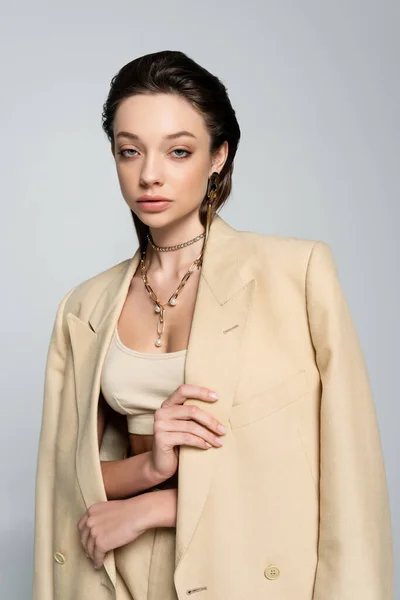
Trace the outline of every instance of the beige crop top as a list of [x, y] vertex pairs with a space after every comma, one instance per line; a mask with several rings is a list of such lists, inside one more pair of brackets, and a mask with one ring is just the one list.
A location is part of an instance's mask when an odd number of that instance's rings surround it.
[[162, 403], [178, 386], [184, 382], [184, 369], [187, 350], [183, 350], [174, 352], [158, 354], [138, 352], [127, 347], [121, 342], [116, 327], [103, 366], [101, 378], [101, 391], [106, 401], [112, 409], [121, 414], [127, 415], [128, 431], [133, 434], [153, 434], [154, 412]]

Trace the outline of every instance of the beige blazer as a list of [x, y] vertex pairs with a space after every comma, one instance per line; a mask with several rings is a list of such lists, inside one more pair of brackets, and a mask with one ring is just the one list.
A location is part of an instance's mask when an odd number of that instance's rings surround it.
[[[174, 580], [179, 600], [186, 600], [189, 594], [199, 600], [393, 600], [393, 571], [390, 509], [379, 432], [364, 359], [349, 311], [340, 286], [332, 254], [327, 243], [236, 231], [218, 216], [214, 219], [204, 258], [187, 355], [185, 382], [215, 388], [221, 398], [205, 408], [228, 426], [224, 447], [207, 450], [180, 447], [178, 507]], [[126, 442], [123, 432], [111, 424], [106, 431], [99, 457], [96, 422], [102, 364], [140, 256], [136, 255], [76, 287], [62, 301], [56, 318], [47, 361], [43, 416], [38, 461], [36, 501], [34, 600], [109, 600], [114, 597], [118, 571], [122, 574], [128, 599], [132, 564], [140, 564], [140, 539], [106, 556], [105, 568], [96, 572], [83, 553], [76, 525], [85, 511], [94, 503], [106, 500], [99, 459], [122, 458]]]

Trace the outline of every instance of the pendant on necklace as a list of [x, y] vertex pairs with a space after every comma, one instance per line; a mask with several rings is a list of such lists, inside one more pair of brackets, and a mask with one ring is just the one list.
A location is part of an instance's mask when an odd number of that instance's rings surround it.
[[161, 338], [157, 338], [157, 340], [155, 342], [155, 346], [157, 347], [161, 347], [162, 343], [162, 342]]
[[156, 313], [160, 313], [161, 309], [159, 305], [157, 303], [155, 306], [155, 311]]
[[177, 300], [176, 297], [172, 297], [169, 301], [168, 304], [171, 306], [175, 306], [177, 304]]

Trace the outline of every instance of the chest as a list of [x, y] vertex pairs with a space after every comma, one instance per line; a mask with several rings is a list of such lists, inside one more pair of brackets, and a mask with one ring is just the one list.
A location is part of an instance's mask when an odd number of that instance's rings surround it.
[[[140, 353], [162, 354], [177, 352], [188, 348], [191, 327], [199, 281], [198, 273], [194, 272], [182, 291], [175, 306], [166, 305], [164, 312], [164, 322], [162, 339], [163, 343], [162, 347], [157, 348], [154, 343], [157, 338], [159, 315], [155, 310], [155, 306], [146, 289], [140, 276], [136, 273], [133, 278], [126, 298], [119, 317], [117, 326], [119, 340], [125, 347]], [[135, 455], [152, 450], [154, 436], [149, 434], [130, 434], [130, 444], [132, 453]], [[175, 290], [179, 282], [173, 281], [171, 282], [161, 282], [153, 288], [159, 300], [164, 304]]]
[[[120, 339], [126, 346], [139, 352], [149, 352], [157, 354], [175, 352], [188, 348], [189, 338], [199, 282], [199, 274], [196, 270], [192, 275], [179, 295], [175, 306], [167, 305], [164, 310], [164, 319], [162, 339], [162, 346], [158, 349], [154, 344], [158, 336], [157, 331], [159, 320], [159, 315], [155, 310], [155, 305], [149, 294], [145, 288], [141, 276], [137, 274], [133, 277], [130, 288], [118, 320], [118, 330]], [[179, 284], [179, 280], [163, 282], [152, 286], [161, 303], [165, 304]]]

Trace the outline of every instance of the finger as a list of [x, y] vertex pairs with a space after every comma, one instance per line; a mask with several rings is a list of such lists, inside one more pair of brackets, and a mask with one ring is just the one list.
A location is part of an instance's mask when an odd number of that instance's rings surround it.
[[86, 512], [80, 520], [77, 526], [79, 531], [82, 531], [86, 523], [88, 517], [88, 513]]
[[186, 421], [179, 420], [172, 423], [175, 423], [173, 431], [183, 432], [189, 433], [203, 439], [209, 443], [217, 447], [223, 445], [223, 433], [219, 432], [216, 434], [208, 428], [192, 420]]
[[167, 433], [168, 437], [168, 443], [172, 446], [188, 446], [197, 447], [203, 449], [212, 447], [212, 445], [208, 442], [202, 438], [187, 432], [170, 432], [172, 433]]
[[88, 554], [87, 545], [88, 540], [90, 535], [90, 530], [87, 528], [85, 528], [81, 533], [81, 543], [84, 550], [86, 554]]
[[196, 386], [188, 384], [182, 384], [162, 403], [162, 407], [166, 406], [170, 406], [176, 404], [183, 404], [188, 398], [201, 400], [211, 402], [216, 400], [219, 396], [214, 391], [204, 387]]
[[86, 551], [89, 556], [93, 561], [94, 559], [94, 554], [96, 545], [94, 536], [92, 535], [90, 535], [87, 540], [86, 547]]
[[102, 548], [97, 545], [94, 546], [93, 555], [93, 559], [94, 567], [97, 569], [101, 568], [104, 562], [105, 552]]
[[[226, 431], [225, 427], [214, 417], [211, 414], [195, 405], [186, 405], [184, 406], [176, 405], [167, 408], [155, 417], [155, 423], [157, 422], [161, 429], [168, 431], [181, 431], [188, 430], [195, 433], [192, 429], [187, 429], [187, 421], [194, 421], [206, 427], [211, 431], [219, 435], [224, 435]], [[177, 422], [181, 419], [181, 423]]]

